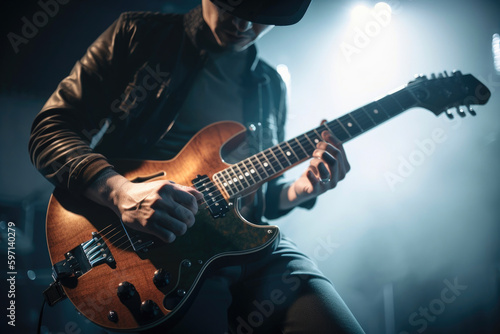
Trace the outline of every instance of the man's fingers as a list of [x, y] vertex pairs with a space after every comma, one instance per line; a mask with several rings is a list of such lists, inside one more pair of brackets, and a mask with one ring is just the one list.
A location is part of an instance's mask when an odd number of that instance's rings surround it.
[[166, 219], [170, 217], [174, 218], [184, 223], [189, 227], [193, 226], [195, 219], [194, 215], [197, 213], [194, 211], [168, 197], [166, 198], [162, 198], [160, 197], [151, 204], [151, 208], [155, 209], [155, 214], [167, 213], [168, 217], [162, 217]]
[[[189, 210], [194, 214], [196, 214], [198, 210], [197, 197], [202, 196], [202, 194], [192, 188], [179, 185], [175, 185], [173, 186], [169, 185], [165, 185], [162, 189], [163, 195], [164, 198], [171, 197], [173, 201], [183, 206]], [[171, 188], [168, 187], [171, 186]], [[196, 194], [199, 193], [199, 195]]]
[[327, 156], [322, 151], [328, 152], [339, 164], [339, 168], [345, 175], [350, 169], [350, 165], [347, 159], [342, 143], [337, 138], [327, 131], [323, 131], [322, 136], [325, 141], [317, 143], [317, 148], [314, 154], [314, 156], [325, 160], [329, 165], [332, 160]]
[[320, 180], [321, 182], [325, 183], [330, 181], [332, 177], [329, 170], [323, 162], [320, 162], [317, 167], [318, 169]]
[[334, 136], [328, 131], [323, 131], [321, 134], [322, 137], [325, 141], [330, 143], [336, 147], [340, 149], [342, 147], [342, 143], [338, 138]]
[[187, 232], [188, 224], [183, 221], [178, 219], [174, 217], [170, 214], [162, 211], [155, 211], [151, 221], [153, 228], [159, 229], [163, 228], [173, 233], [174, 235], [179, 236], [183, 235]]
[[149, 227], [151, 232], [149, 232], [160, 238], [163, 242], [167, 243], [171, 243], [176, 240], [176, 236], [174, 233], [167, 229], [162, 226], [156, 225], [157, 224], [151, 224], [156, 226]]

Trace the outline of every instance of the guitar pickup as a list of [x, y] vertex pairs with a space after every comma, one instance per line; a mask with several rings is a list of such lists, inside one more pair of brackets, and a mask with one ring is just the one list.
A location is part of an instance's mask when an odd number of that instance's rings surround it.
[[207, 204], [209, 211], [213, 218], [224, 217], [229, 210], [228, 204], [215, 184], [209, 179], [207, 175], [198, 175], [192, 182], [196, 189], [202, 193], [204, 197], [205, 204]]
[[94, 267], [103, 263], [107, 263], [110, 267], [114, 268], [116, 267], [116, 263], [107, 245], [100, 235], [96, 232], [92, 232], [92, 238], [89, 240], [79, 245], [65, 254], [65, 260], [58, 262], [53, 265], [53, 271], [52, 275], [55, 280], [71, 277], [75, 277], [77, 278], [89, 271]]

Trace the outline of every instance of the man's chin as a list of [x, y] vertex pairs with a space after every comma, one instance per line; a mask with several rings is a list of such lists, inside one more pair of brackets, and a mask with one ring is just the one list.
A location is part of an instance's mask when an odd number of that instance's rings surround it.
[[252, 44], [241, 45], [229, 44], [224, 47], [225, 50], [233, 52], [240, 52], [245, 50]]
[[238, 43], [230, 42], [220, 43], [219, 45], [225, 50], [235, 52], [240, 52], [245, 50], [249, 48], [255, 42], [251, 41], [247, 41], [244, 43]]

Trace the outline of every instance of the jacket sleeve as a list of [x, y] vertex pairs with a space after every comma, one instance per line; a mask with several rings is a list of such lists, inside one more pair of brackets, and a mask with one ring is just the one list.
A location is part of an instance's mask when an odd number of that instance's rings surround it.
[[89, 47], [85, 55], [77, 62], [68, 76], [62, 80], [33, 122], [29, 144], [29, 152], [31, 160], [40, 173], [56, 186], [64, 188], [79, 194], [100, 171], [112, 167], [104, 156], [95, 152], [90, 145], [92, 138], [109, 119], [112, 91], [109, 83], [117, 79], [118, 68], [124, 60], [119, 58], [126, 46], [127, 35], [131, 35], [123, 14]]
[[[265, 194], [264, 216], [268, 219], [277, 219], [289, 213], [293, 208], [285, 210], [280, 210], [279, 205], [280, 195], [283, 188], [286, 184], [284, 176], [283, 175], [268, 182]], [[286, 86], [280, 76], [276, 73], [276, 79], [271, 81], [277, 82], [273, 85], [280, 89], [273, 89], [274, 95], [280, 98], [275, 100], [277, 113], [276, 114], [277, 134], [278, 142], [282, 143], [285, 139], [285, 130], [287, 110], [286, 99]], [[298, 206], [303, 208], [310, 209], [316, 204], [316, 197], [299, 205]]]

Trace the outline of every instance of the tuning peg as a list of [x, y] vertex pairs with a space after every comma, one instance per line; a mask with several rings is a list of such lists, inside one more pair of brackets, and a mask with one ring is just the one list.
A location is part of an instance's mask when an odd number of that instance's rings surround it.
[[462, 74], [460, 70], [453, 70], [452, 73], [453, 76], [461, 76]]
[[442, 73], [438, 73], [438, 78], [443, 78], [444, 77]]
[[447, 117], [451, 120], [454, 119], [454, 115], [448, 110], [445, 110], [445, 113]]
[[423, 74], [415, 74], [414, 76], [415, 80], [427, 80], [427, 77]]
[[471, 105], [468, 105], [466, 106], [468, 111], [472, 116], [476, 116], [476, 114], [475, 110], [471, 107], [469, 106]]
[[436, 76], [433, 72], [431, 75], [431, 79], [436, 79]]
[[445, 77], [449, 77], [448, 73], [446, 72], [448, 71], [444, 71], [444, 75]]
[[465, 111], [461, 108], [458, 106], [457, 105], [456, 109], [459, 116], [464, 117], [466, 116]]

